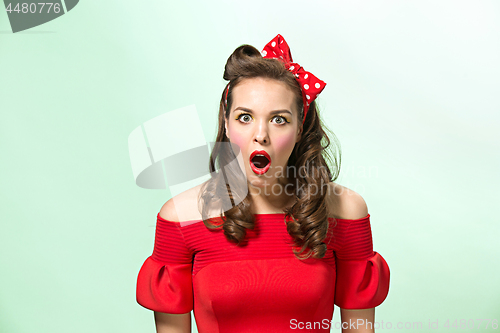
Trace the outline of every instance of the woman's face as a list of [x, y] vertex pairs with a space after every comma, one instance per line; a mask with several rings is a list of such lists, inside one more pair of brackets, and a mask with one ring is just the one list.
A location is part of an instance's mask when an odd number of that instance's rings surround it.
[[226, 133], [231, 143], [236, 144], [240, 148], [248, 181], [255, 187], [264, 187], [275, 184], [286, 174], [287, 163], [296, 142], [300, 140], [303, 122], [299, 122], [294, 93], [283, 82], [265, 78], [252, 78], [241, 81], [232, 91], [233, 100], [229, 116], [226, 120]]

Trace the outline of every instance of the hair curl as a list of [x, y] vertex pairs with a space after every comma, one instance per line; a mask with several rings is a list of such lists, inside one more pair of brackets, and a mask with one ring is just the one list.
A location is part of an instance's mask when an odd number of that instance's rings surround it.
[[[252, 201], [250, 194], [235, 190], [230, 184], [235, 184], [242, 179], [246, 179], [239, 168], [225, 168], [236, 157], [232, 149], [224, 149], [224, 143], [229, 143], [225, 130], [225, 122], [228, 118], [232, 102], [232, 91], [242, 80], [259, 77], [277, 80], [285, 83], [294, 93], [300, 122], [303, 118], [303, 100], [300, 86], [292, 73], [279, 60], [263, 58], [258, 50], [250, 45], [243, 45], [235, 49], [226, 62], [223, 78], [229, 81], [221, 96], [218, 119], [218, 131], [215, 144], [212, 150], [208, 167], [213, 177], [201, 187], [199, 199], [199, 207], [205, 225], [211, 229], [222, 228], [226, 238], [239, 244], [243, 242], [247, 229], [253, 229], [255, 224], [254, 216], [251, 211]], [[328, 215], [326, 199], [329, 183], [337, 179], [340, 171], [340, 145], [338, 145], [338, 158], [330, 152], [331, 142], [327, 132], [338, 142], [336, 136], [322, 123], [315, 100], [310, 105], [303, 127], [301, 139], [295, 145], [287, 164], [288, 170], [304, 170], [305, 175], [295, 172], [288, 179], [294, 189], [296, 201], [292, 206], [284, 209], [287, 230], [299, 251], [293, 249], [295, 256], [300, 259], [324, 257], [327, 248], [324, 242], [328, 232]], [[208, 216], [209, 210], [215, 207], [220, 209], [221, 224]], [[329, 166], [333, 161], [334, 174]]]

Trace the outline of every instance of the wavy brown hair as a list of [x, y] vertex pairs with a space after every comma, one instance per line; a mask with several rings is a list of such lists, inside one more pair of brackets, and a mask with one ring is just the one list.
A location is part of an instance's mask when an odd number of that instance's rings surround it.
[[[205, 225], [211, 229], [222, 228], [227, 239], [242, 245], [247, 229], [254, 229], [255, 221], [252, 212], [252, 199], [247, 190], [246, 178], [239, 167], [230, 167], [237, 154], [233, 151], [238, 148], [230, 144], [225, 131], [225, 122], [228, 118], [232, 103], [232, 91], [242, 80], [258, 77], [272, 79], [285, 83], [295, 94], [300, 124], [303, 117], [303, 99], [300, 86], [292, 73], [286, 69], [283, 63], [275, 59], [263, 58], [257, 49], [249, 45], [242, 45], [235, 50], [227, 60], [223, 78], [229, 82], [222, 94], [219, 108], [217, 137], [210, 156], [209, 167], [212, 178], [202, 186], [199, 198], [199, 207]], [[295, 202], [292, 206], [284, 209], [287, 230], [299, 250], [293, 249], [295, 256], [300, 259], [324, 257], [327, 248], [324, 242], [328, 232], [328, 215], [326, 198], [329, 183], [337, 179], [340, 169], [340, 145], [337, 146], [338, 157], [330, 152], [332, 148], [328, 133], [337, 141], [337, 137], [322, 123], [315, 100], [310, 105], [303, 127], [301, 140], [295, 144], [287, 165], [287, 180], [294, 190]], [[216, 209], [220, 214], [220, 219], [209, 218], [209, 211]]]

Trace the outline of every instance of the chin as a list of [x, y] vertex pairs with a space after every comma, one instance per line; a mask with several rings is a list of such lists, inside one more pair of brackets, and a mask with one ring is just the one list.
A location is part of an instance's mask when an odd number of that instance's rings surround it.
[[264, 188], [270, 185], [271, 183], [271, 179], [267, 178], [267, 177], [255, 175], [252, 171], [252, 174], [249, 175], [251, 176], [247, 178], [250, 184], [255, 187]]

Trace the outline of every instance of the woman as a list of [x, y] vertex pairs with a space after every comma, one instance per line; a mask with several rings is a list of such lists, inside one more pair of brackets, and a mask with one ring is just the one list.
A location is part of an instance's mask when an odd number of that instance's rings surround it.
[[387, 296], [389, 285], [389, 268], [384, 259], [372, 249], [371, 231], [366, 203], [360, 195], [333, 182], [339, 174], [333, 175], [327, 163], [330, 159], [327, 152], [330, 142], [319, 116], [314, 100], [326, 84], [292, 61], [288, 45], [279, 34], [260, 52], [250, 45], [239, 46], [227, 60], [224, 77], [229, 82], [222, 95], [219, 113], [219, 128], [209, 167], [212, 174], [212, 179], [167, 201], [158, 214], [154, 250], [139, 272], [137, 287], [137, 302], [154, 312], [158, 332], [191, 332], [190, 310], [194, 310], [198, 332], [289, 332], [299, 330], [310, 332], [330, 332], [334, 303], [341, 307], [342, 331], [373, 332], [374, 310]]

